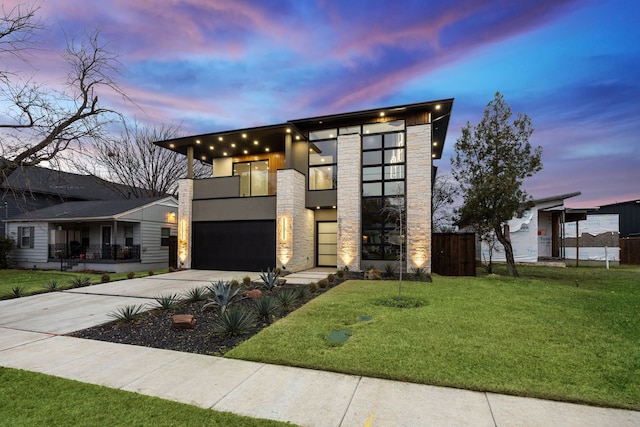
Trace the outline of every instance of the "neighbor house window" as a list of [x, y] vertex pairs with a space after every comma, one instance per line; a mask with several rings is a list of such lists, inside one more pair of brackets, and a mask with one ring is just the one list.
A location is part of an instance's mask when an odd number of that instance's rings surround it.
[[34, 248], [34, 227], [18, 227], [18, 231], [17, 248]]
[[169, 246], [170, 234], [170, 228], [161, 228], [161, 246]]
[[[405, 198], [405, 131], [374, 134], [363, 135], [362, 140], [362, 259], [367, 260], [396, 260], [400, 254], [400, 244], [405, 233], [398, 229], [398, 217], [404, 212]], [[389, 128], [382, 129], [381, 125], [371, 130], [389, 130]]]
[[[125, 246], [133, 246], [133, 226], [125, 226], [124, 229]], [[168, 228], [165, 230], [169, 230]]]
[[309, 190], [329, 190], [337, 188], [337, 129], [329, 129], [320, 131], [310, 132], [309, 141], [310, 139], [309, 150], [309, 169], [308, 174]]

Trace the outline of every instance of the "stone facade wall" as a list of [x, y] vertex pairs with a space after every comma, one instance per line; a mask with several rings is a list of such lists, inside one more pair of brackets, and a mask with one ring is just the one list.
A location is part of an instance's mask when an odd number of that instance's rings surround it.
[[361, 260], [361, 241], [362, 237], [361, 226], [361, 138], [359, 134], [338, 136], [337, 153], [338, 168], [337, 173], [337, 213], [338, 231], [337, 258], [338, 268], [348, 267], [351, 271], [359, 271]]
[[287, 270], [293, 272], [312, 268], [314, 264], [314, 213], [305, 207], [306, 180], [303, 174], [293, 169], [277, 170], [277, 213], [276, 260], [279, 266], [286, 266]]
[[191, 257], [192, 245], [192, 233], [191, 229], [192, 215], [193, 185], [193, 179], [180, 179], [178, 189], [178, 264], [180, 268], [191, 268], [192, 256]]
[[431, 207], [432, 157], [431, 124], [407, 126], [406, 184], [407, 258], [407, 269], [419, 267], [431, 272]]

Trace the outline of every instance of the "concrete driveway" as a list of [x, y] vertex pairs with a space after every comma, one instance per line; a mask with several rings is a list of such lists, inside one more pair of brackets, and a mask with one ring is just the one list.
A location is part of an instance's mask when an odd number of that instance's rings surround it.
[[186, 270], [166, 274], [126, 280], [72, 289], [66, 291], [40, 294], [21, 298], [0, 301], [0, 327], [32, 332], [60, 335], [99, 325], [114, 320], [109, 315], [121, 306], [147, 304], [151, 309], [154, 303], [153, 298], [157, 296], [177, 293], [182, 294], [190, 289], [208, 285], [217, 280], [240, 280], [247, 275], [254, 280], [258, 278], [259, 273], [192, 270]]

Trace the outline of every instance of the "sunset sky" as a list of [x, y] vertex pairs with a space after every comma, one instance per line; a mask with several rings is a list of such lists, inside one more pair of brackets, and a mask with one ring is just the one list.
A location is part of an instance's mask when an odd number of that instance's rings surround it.
[[[455, 98], [444, 154], [437, 164], [444, 173], [449, 169], [454, 143], [467, 120], [476, 125], [496, 91], [502, 92], [514, 112], [530, 115], [535, 131], [530, 142], [543, 147], [543, 170], [524, 185], [535, 199], [581, 190], [582, 196], [566, 201], [570, 207], [591, 206], [640, 198], [640, 2], [633, 0], [568, 1], [564, 0], [508, 1], [354, 0], [101, 0], [48, 0], [39, 2], [39, 17], [47, 27], [38, 34], [38, 51], [29, 57], [29, 65], [16, 63], [48, 85], [60, 80], [60, 60], [54, 53], [63, 50], [66, 37], [98, 30], [122, 64], [121, 85], [135, 104], [107, 98], [102, 101], [143, 122], [180, 125], [188, 135], [278, 123], [293, 119], [448, 98]], [[25, 1], [2, 1], [5, 11]]]

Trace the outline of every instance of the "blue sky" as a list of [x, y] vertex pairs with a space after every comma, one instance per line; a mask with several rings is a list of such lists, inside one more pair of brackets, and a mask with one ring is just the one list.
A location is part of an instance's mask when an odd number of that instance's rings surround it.
[[[64, 47], [64, 32], [73, 35], [98, 29], [122, 63], [121, 85], [135, 103], [122, 105], [115, 99], [104, 99], [142, 122], [179, 124], [186, 133], [201, 133], [282, 122], [292, 119], [446, 98], [456, 98], [444, 153], [437, 165], [446, 173], [460, 129], [467, 121], [476, 124], [496, 91], [502, 92], [514, 111], [530, 115], [535, 131], [530, 142], [543, 147], [543, 170], [524, 185], [536, 199], [581, 190], [582, 196], [566, 201], [569, 206], [591, 206], [640, 198], [640, 3], [632, 0], [569, 1], [565, 0], [510, 1], [350, 0], [173, 0], [107, 0], [100, 2], [81, 0], [58, 0], [39, 3], [41, 20], [48, 26], [40, 35], [43, 51]], [[29, 60], [42, 80], [55, 82], [54, 56], [42, 53]], [[5, 9], [23, 1], [3, 1]]]

